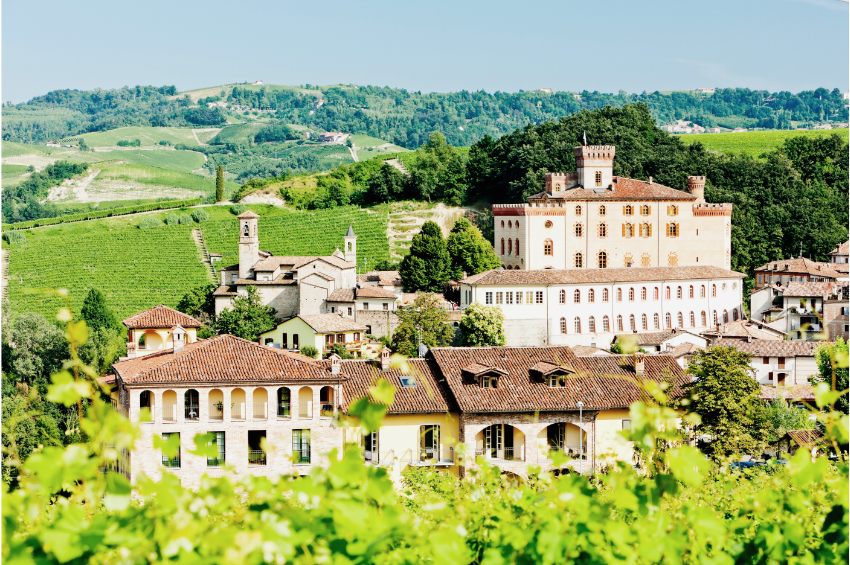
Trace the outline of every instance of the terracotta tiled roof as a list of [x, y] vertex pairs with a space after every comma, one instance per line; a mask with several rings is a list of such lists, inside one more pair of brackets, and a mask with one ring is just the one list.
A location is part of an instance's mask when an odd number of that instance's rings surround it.
[[635, 345], [640, 346], [660, 346], [670, 339], [683, 334], [688, 334], [701, 337], [685, 330], [677, 329], [672, 329], [656, 332], [646, 332], [617, 334], [614, 338], [618, 341], [625, 339], [635, 339]]
[[850, 263], [831, 263], [830, 265], [833, 270], [842, 275], [847, 275], [850, 271]]
[[[438, 368], [433, 360], [419, 359], [411, 359], [407, 361], [409, 371], [394, 369], [383, 373], [377, 360], [342, 360], [340, 374], [347, 379], [343, 382], [344, 400], [343, 409], [347, 411], [351, 403], [360, 398], [369, 396], [369, 388], [379, 379], [385, 379], [396, 388], [394, 403], [388, 409], [389, 414], [419, 413], [456, 412], [458, 409], [444, 381], [440, 377]], [[399, 380], [401, 376], [412, 376], [415, 380], [415, 387], [405, 388]], [[328, 371], [330, 370], [330, 361], [323, 361]]]
[[238, 215], [237, 218], [242, 219], [256, 219], [260, 218], [260, 216], [254, 212], [250, 210], [246, 210], [246, 211]]
[[782, 293], [784, 298], [793, 297], [821, 297], [828, 296], [836, 291], [837, 288], [834, 283], [824, 282], [792, 282], [787, 285]]
[[307, 277], [315, 276], [323, 279], [327, 281], [331, 281], [336, 280], [331, 276], [321, 272], [316, 272], [309, 273], [303, 276], [302, 280], [309, 278]]
[[813, 386], [807, 384], [799, 385], [785, 387], [778, 387], [771, 385], [762, 385], [760, 393], [758, 397], [763, 400], [773, 400], [778, 398], [782, 398], [788, 401], [814, 401], [815, 399]]
[[327, 380], [331, 377], [319, 364], [307, 357], [267, 347], [229, 335], [223, 335], [186, 345], [177, 354], [170, 350], [112, 364], [113, 369], [125, 384], [135, 384], [176, 383], [247, 382], [309, 380], [316, 381]]
[[329, 333], [351, 331], [364, 331], [368, 328], [364, 325], [356, 322], [348, 318], [345, 318], [336, 314], [320, 314], [316, 315], [303, 315], [297, 316], [318, 333]]
[[288, 286], [297, 285], [298, 281], [293, 278], [289, 273], [282, 273], [272, 280], [268, 280], [244, 279], [240, 278], [230, 284], [241, 286], [257, 285], [264, 286], [282, 286], [280, 285]]
[[604, 349], [588, 346], [579, 345], [571, 347], [576, 356], [582, 356], [605, 355], [611, 355], [611, 353]]
[[[633, 383], [636, 377], [631, 356], [606, 356], [576, 357], [569, 347], [561, 346], [538, 347], [431, 348], [430, 354], [439, 367], [461, 409], [467, 412], [522, 412], [576, 410], [576, 402], [582, 401], [588, 410], [626, 407], [640, 398], [639, 388]], [[644, 356], [646, 378], [659, 380], [668, 373], [678, 386], [686, 382], [683, 371], [670, 356]], [[568, 377], [564, 388], [551, 388], [536, 374], [530, 370], [540, 362], [571, 366], [577, 373]], [[500, 368], [508, 374], [499, 378], [497, 388], [483, 390], [474, 380], [463, 374], [463, 369], [474, 364]]]
[[780, 260], [770, 262], [755, 269], [756, 272], [803, 273], [813, 276], [832, 278], [840, 276], [838, 272], [834, 270], [834, 263], [817, 262], [804, 258], [792, 258]]
[[676, 346], [671, 349], [664, 350], [659, 354], [666, 355], [670, 355], [675, 358], [690, 354], [701, 348], [693, 343], [684, 343]]
[[[735, 338], [744, 338], [751, 337], [752, 339], [769, 340], [783, 340], [785, 333], [755, 320], [744, 319], [719, 325], [719, 329], [715, 327], [705, 331], [701, 332], [701, 336], [710, 337]], [[779, 311], [783, 310], [779, 307]]]
[[176, 310], [163, 305], [158, 305], [143, 312], [127, 318], [123, 320], [123, 324], [130, 329], [141, 328], [169, 328], [176, 325], [180, 325], [185, 328], [200, 328], [203, 324], [194, 318]]
[[829, 253], [829, 255], [836, 256], [848, 256], [850, 253], [850, 241], [842, 243], [835, 249]]
[[333, 256], [271, 256], [256, 263], [252, 268], [256, 271], [273, 271], [281, 266], [291, 266], [292, 269], [297, 269], [316, 260], [320, 260], [341, 269], [356, 268], [355, 264]]
[[213, 292], [213, 296], [238, 296], [237, 288], [235, 285], [221, 285]]
[[327, 302], [339, 302], [352, 303], [355, 301], [354, 296], [354, 289], [337, 289], [328, 296]]
[[714, 343], [718, 346], [732, 347], [755, 357], [812, 357], [820, 344], [830, 342], [813, 342], [782, 340], [752, 340], [751, 342], [735, 339], [721, 339]]
[[374, 271], [358, 275], [357, 280], [359, 284], [370, 283], [368, 282], [376, 283], [380, 286], [402, 286], [399, 271]]
[[395, 300], [397, 297], [392, 291], [381, 288], [377, 286], [364, 286], [356, 289], [357, 298], [383, 298]]
[[490, 285], [531, 285], [632, 282], [668, 281], [697, 279], [744, 278], [745, 274], [713, 266], [682, 266], [678, 267], [651, 267], [629, 268], [556, 270], [552, 269], [534, 270], [492, 270], [470, 276], [460, 281], [465, 284]]
[[586, 189], [579, 187], [569, 189], [565, 191], [552, 194], [542, 192], [528, 197], [528, 200], [536, 200], [541, 198], [545, 193], [548, 199], [557, 200], [670, 200], [695, 201], [696, 197], [686, 192], [681, 191], [656, 183], [620, 177], [613, 177], [612, 182], [613, 189], [599, 190]]
[[820, 430], [812, 429], [807, 430], [789, 430], [786, 435], [798, 445], [798, 446], [809, 449], [821, 444], [823, 440], [823, 434]]

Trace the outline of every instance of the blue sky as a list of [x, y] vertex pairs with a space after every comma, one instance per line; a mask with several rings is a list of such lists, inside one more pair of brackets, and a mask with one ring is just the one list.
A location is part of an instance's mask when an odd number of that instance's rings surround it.
[[260, 79], [269, 84], [367, 84], [437, 92], [462, 90], [513, 91], [546, 87], [572, 91], [633, 92], [711, 87], [739, 87], [797, 91], [819, 87], [848, 89], [848, 4], [840, 0], [686, 0], [636, 2], [632, 0], [491, 1], [438, 1], [418, 2], [342, 0], [226, 2], [173, 0], [165, 2], [6, 0], [2, 3], [2, 101], [20, 102], [55, 89], [174, 84], [181, 90]]

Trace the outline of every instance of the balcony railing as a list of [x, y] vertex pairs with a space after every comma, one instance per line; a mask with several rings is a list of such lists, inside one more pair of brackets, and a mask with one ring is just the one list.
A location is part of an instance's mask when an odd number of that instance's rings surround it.
[[382, 458], [378, 450], [366, 450], [364, 453], [364, 460], [367, 465], [372, 465], [389, 466], [393, 465], [395, 457], [394, 448], [384, 453]]
[[199, 406], [195, 405], [185, 405], [184, 410], [184, 415], [186, 420], [199, 420]]
[[310, 455], [310, 449], [301, 449], [297, 450], [293, 450], [293, 460], [294, 464], [308, 464], [311, 462]]
[[548, 450], [548, 454], [551, 454], [555, 452], [560, 452], [572, 459], [580, 459], [587, 460], [587, 446], [557, 446], [559, 447], [550, 446]]
[[266, 403], [260, 404], [253, 404], [253, 419], [266, 419]]
[[225, 465], [225, 456], [210, 458], [209, 456], [207, 459], [207, 467], [220, 467]]
[[325, 403], [321, 404], [320, 417], [334, 417], [334, 408], [333, 404], [328, 404]]
[[299, 418], [307, 419], [308, 418], [312, 418], [312, 402], [301, 402], [299, 405]]
[[246, 415], [244, 409], [244, 404], [234, 404], [232, 407], [231, 420], [246, 420]]
[[489, 459], [511, 461], [524, 461], [523, 451], [521, 448], [508, 447], [504, 448], [488, 448], [476, 451], [476, 457], [480, 456]]
[[170, 422], [176, 422], [177, 420], [176, 414], [177, 414], [177, 406], [163, 406], [163, 420]]
[[277, 413], [279, 417], [291, 417], [291, 407], [290, 403], [286, 402], [287, 403], [279, 403]]
[[209, 419], [212, 421], [223, 421], [223, 406], [220, 407], [215, 405], [210, 408]]
[[417, 447], [412, 450], [412, 456], [410, 461], [410, 465], [415, 466], [438, 465], [449, 465], [454, 464], [454, 454], [453, 447], [431, 448], [427, 448]]
[[266, 465], [266, 453], [261, 450], [249, 450], [248, 455], [248, 461], [250, 465]]

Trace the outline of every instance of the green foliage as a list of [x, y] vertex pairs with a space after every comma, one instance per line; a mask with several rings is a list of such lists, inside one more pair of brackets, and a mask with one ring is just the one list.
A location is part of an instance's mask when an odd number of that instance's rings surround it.
[[380, 203], [400, 200], [406, 197], [407, 180], [405, 176], [402, 172], [388, 164], [383, 163], [378, 171], [372, 174], [367, 181], [367, 192], [366, 197], [369, 202], [376, 203]]
[[339, 343], [335, 343], [330, 349], [328, 353], [325, 354], [325, 358], [329, 358], [332, 354], [336, 354], [343, 359], [352, 359], [355, 357], [347, 351], [344, 344]]
[[174, 213], [170, 213], [165, 216], [164, 223], [168, 226], [175, 226], [180, 223], [180, 219], [178, 214]]
[[14, 393], [6, 394], [4, 390], [2, 406], [2, 441], [3, 453], [2, 476], [3, 483], [12, 487], [16, 486], [19, 465], [41, 446], [63, 445], [62, 434], [53, 415], [43, 413], [42, 408], [43, 403], [39, 399], [38, 391], [24, 385], [16, 388]]
[[193, 206], [201, 203], [201, 199], [189, 199], [187, 200], [166, 200], [162, 202], [149, 203], [132, 206], [104, 207], [105, 209], [88, 211], [84, 213], [64, 215], [25, 222], [21, 222], [5, 225], [3, 229], [22, 229], [82, 221], [133, 214], [150, 211]]
[[216, 202], [220, 202], [224, 201], [224, 173], [223, 166], [219, 165], [216, 169]]
[[489, 241], [484, 239], [480, 231], [476, 228], [465, 218], [460, 218], [455, 224], [446, 242], [446, 246], [450, 262], [448, 277], [453, 280], [460, 280], [464, 275], [469, 276], [500, 267], [500, 261]]
[[700, 422], [694, 429], [695, 433], [707, 435], [709, 439], [705, 441], [706, 449], [713, 457], [719, 459], [731, 454], [757, 454], [761, 452], [769, 436], [770, 426], [764, 404], [757, 398], [761, 388], [753, 377], [748, 354], [731, 347], [716, 346], [705, 350], [696, 351], [687, 369], [687, 373], [697, 379], [685, 385], [689, 402], [686, 406], [687, 412], [700, 416]]
[[140, 147], [141, 145], [141, 140], [137, 138], [132, 141], [124, 140], [119, 140], [116, 145], [118, 146], [125, 147]]
[[451, 345], [454, 337], [454, 330], [448, 322], [448, 313], [440, 307], [438, 299], [432, 294], [419, 294], [411, 305], [401, 308], [396, 312], [399, 319], [399, 324], [392, 336], [392, 347], [393, 352], [409, 357], [418, 357], [418, 343], [431, 347]]
[[186, 121], [192, 124], [197, 125], [212, 126], [226, 123], [226, 118], [219, 108], [208, 108], [201, 107], [197, 108], [190, 108], [183, 111], [183, 116]]
[[248, 286], [247, 296], [238, 296], [234, 299], [232, 308], [226, 308], [220, 313], [215, 322], [216, 331], [220, 334], [230, 334], [251, 341], [256, 341], [261, 333], [273, 329], [276, 325], [275, 311], [273, 307], [262, 305], [258, 290], [253, 286]]
[[815, 352], [815, 357], [818, 368], [818, 374], [810, 377], [811, 384], [826, 383], [831, 391], [839, 393], [833, 408], [848, 415], [848, 396], [849, 392], [848, 375], [848, 343], [844, 341], [842, 337], [838, 337], [834, 343], [824, 343], [818, 346]]
[[757, 158], [766, 153], [776, 150], [785, 144], [787, 140], [798, 138], [813, 138], [828, 137], [836, 133], [844, 138], [846, 143], [849, 129], [840, 130], [812, 130], [790, 131], [786, 130], [770, 131], [759, 131], [697, 135], [687, 135], [679, 136], [683, 143], [690, 144], [700, 143], [707, 149], [733, 155], [744, 155]]
[[204, 322], [211, 320], [215, 315], [215, 302], [213, 294], [218, 285], [211, 283], [197, 286], [197, 287], [184, 294], [176, 306], [177, 310]]
[[771, 444], [781, 439], [789, 430], [815, 429], [815, 421], [810, 418], [810, 412], [791, 405], [782, 398], [777, 398], [772, 401], [768, 402], [766, 415], [771, 427], [768, 440]]
[[319, 352], [317, 348], [313, 346], [309, 345], [305, 345], [300, 348], [300, 354], [308, 357], [315, 358], [318, 356]]
[[423, 226], [419, 234], [413, 237], [409, 255], [404, 257], [399, 268], [400, 276], [404, 289], [408, 292], [420, 291], [435, 292], [443, 292], [444, 285], [449, 279], [450, 260], [446, 246], [446, 242], [442, 235], [441, 229], [438, 224], [428, 220]]
[[500, 307], [494, 306], [485, 306], [475, 302], [464, 311], [459, 324], [462, 345], [475, 347], [492, 346], [505, 346], [504, 321], [504, 315]]
[[33, 220], [48, 215], [45, 208], [37, 206], [35, 202], [46, 197], [49, 189], [59, 185], [65, 180], [86, 172], [90, 166], [86, 163], [74, 163], [70, 161], [62, 160], [49, 165], [42, 171], [33, 173], [27, 178], [15, 185], [4, 187], [2, 193], [4, 222]]
[[120, 327], [115, 317], [114, 313], [110, 310], [105, 297], [98, 289], [92, 288], [85, 297], [81, 310], [81, 316], [91, 330], [96, 330], [102, 328], [111, 328], [116, 330]]
[[137, 226], [141, 229], [147, 229], [162, 226], [162, 222], [157, 217], [153, 216], [144, 216]]
[[206, 211], [201, 208], [199, 208], [192, 211], [191, 216], [195, 222], [200, 223], [209, 219], [209, 215]]
[[181, 225], [192, 225], [193, 223], [193, 219], [191, 215], [183, 213], [178, 216], [178, 223]]
[[104, 375], [108, 373], [111, 366], [121, 357], [127, 355], [127, 343], [125, 338], [120, 335], [118, 328], [104, 326], [93, 328], [89, 335], [87, 342], [79, 347], [79, 355], [83, 363], [95, 369], [98, 375]]
[[3, 239], [5, 239], [8, 243], [12, 244], [21, 243], [25, 242], [26, 238], [25, 234], [18, 232], [7, 232], [3, 234]]
[[299, 136], [289, 127], [283, 123], [277, 123], [266, 127], [257, 132], [254, 137], [254, 143], [281, 142], [289, 140], [299, 139]]
[[239, 203], [232, 205], [230, 208], [230, 212], [234, 215], [238, 216], [238, 215], [243, 213], [247, 208], [244, 204], [237, 204]]
[[422, 513], [425, 505], [440, 504], [446, 500], [463, 496], [466, 485], [449, 472], [439, 471], [430, 466], [406, 467], [401, 473], [401, 486], [412, 495], [400, 498], [407, 510], [417, 514]]
[[3, 325], [3, 336], [4, 348], [2, 358], [3, 372], [13, 375], [15, 383], [23, 383], [43, 394], [47, 391], [50, 376], [60, 370], [64, 361], [69, 358], [68, 346], [63, 333], [58, 327], [48, 322], [43, 316], [33, 313], [25, 313], [16, 317], [9, 323]]

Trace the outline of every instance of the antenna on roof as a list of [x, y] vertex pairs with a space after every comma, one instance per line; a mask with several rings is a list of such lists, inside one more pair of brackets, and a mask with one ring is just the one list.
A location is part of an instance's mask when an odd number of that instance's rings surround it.
[[583, 133], [583, 138], [584, 146], [587, 146], [586, 133], [586, 129]]

